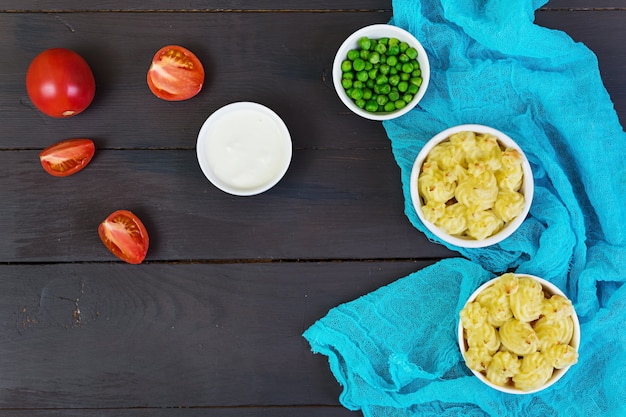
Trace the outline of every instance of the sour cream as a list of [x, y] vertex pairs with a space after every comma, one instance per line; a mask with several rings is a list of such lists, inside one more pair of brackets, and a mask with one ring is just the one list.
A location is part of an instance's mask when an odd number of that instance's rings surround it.
[[239, 102], [223, 107], [211, 115], [203, 125], [198, 136], [197, 153], [199, 164], [205, 175], [215, 186], [226, 192], [236, 195], [255, 195], [270, 189], [284, 176], [290, 163], [292, 152], [291, 139], [287, 128], [282, 120], [270, 109], [257, 103]]

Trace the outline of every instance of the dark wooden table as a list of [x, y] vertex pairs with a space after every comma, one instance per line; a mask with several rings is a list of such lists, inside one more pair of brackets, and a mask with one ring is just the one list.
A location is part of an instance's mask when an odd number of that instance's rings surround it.
[[[323, 356], [312, 354], [301, 333], [331, 308], [374, 290], [454, 253], [430, 242], [410, 225], [404, 214], [399, 172], [382, 125], [350, 114], [334, 94], [329, 68], [337, 47], [349, 33], [364, 25], [387, 22], [393, 14], [390, 0], [295, 0], [219, 1], [215, 0], [75, 1], [3, 0], [0, 12], [0, 416], [114, 416], [118, 417], [271, 416], [349, 416], [337, 401], [340, 390]], [[269, 192], [253, 197], [233, 197], [214, 188], [202, 174], [196, 160], [195, 143], [200, 126], [210, 113], [233, 101], [257, 101], [275, 110], [289, 126], [294, 146], [293, 162], [285, 178]], [[622, 0], [553, 0], [536, 14], [538, 24], [564, 31], [596, 52], [603, 78], [623, 124], [626, 120], [626, 3]], [[25, 87], [25, 74], [32, 57], [51, 46], [77, 50], [92, 66], [98, 87], [92, 107], [79, 116], [59, 121], [40, 114], [29, 101]], [[177, 104], [158, 100], [148, 89], [144, 78], [154, 52], [166, 44], [182, 44], [196, 53], [207, 70], [207, 84], [197, 97]], [[110, 212], [124, 207], [140, 215], [150, 232], [151, 246], [145, 263], [136, 267], [117, 261], [100, 242], [96, 227]], [[98, 153], [86, 170], [70, 178], [53, 178], [40, 169], [39, 150], [57, 141], [74, 137], [92, 137]]]

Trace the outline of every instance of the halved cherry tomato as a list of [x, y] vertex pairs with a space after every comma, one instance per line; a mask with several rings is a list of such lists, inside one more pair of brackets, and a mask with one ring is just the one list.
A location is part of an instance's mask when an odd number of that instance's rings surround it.
[[62, 48], [52, 48], [42, 52], [33, 59], [27, 71], [26, 80], [27, 93], [32, 103], [44, 114], [57, 118], [68, 117], [79, 114], [91, 104], [95, 94], [95, 80], [92, 72], [86, 61], [74, 51]]
[[39, 154], [41, 163], [46, 172], [53, 176], [62, 177], [71, 175], [83, 169], [91, 160], [95, 152], [95, 146], [93, 141], [89, 139], [69, 139], [57, 143], [46, 148]]
[[150, 89], [156, 96], [162, 99], [170, 101], [179, 101], [191, 98], [198, 94], [202, 87], [204, 82], [205, 73], [202, 65], [198, 58], [190, 51], [183, 47], [175, 45], [169, 45], [160, 49], [152, 59], [152, 63], [147, 74], [147, 82]]
[[98, 232], [101, 239], [104, 244], [110, 252], [120, 259], [131, 264], [139, 264], [145, 259], [148, 249], [149, 243], [149, 239], [147, 231], [140, 219], [134, 214], [127, 210], [118, 210], [109, 215], [98, 227]]

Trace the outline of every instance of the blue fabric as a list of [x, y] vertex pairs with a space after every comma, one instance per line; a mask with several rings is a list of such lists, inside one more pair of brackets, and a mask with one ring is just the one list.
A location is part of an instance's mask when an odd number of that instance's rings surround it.
[[[442, 261], [351, 302], [336, 307], [304, 333], [314, 352], [326, 355], [333, 373], [343, 388], [340, 400], [347, 409], [361, 410], [365, 416], [626, 416], [626, 289], [626, 136], [601, 80], [595, 55], [584, 44], [576, 43], [564, 33], [534, 25], [534, 11], [546, 2], [529, 0], [393, 0], [393, 24], [411, 31], [422, 43], [430, 57], [431, 83], [419, 106], [399, 119], [383, 122], [402, 176], [406, 214], [412, 225], [440, 244], [420, 222], [410, 202], [409, 179], [414, 158], [428, 139], [450, 126], [467, 123], [485, 124], [502, 131], [517, 141], [530, 159], [535, 182], [535, 195], [529, 216], [520, 229], [503, 242], [490, 248], [464, 249], [450, 246], [460, 257]], [[581, 322], [580, 360], [557, 384], [545, 391], [530, 395], [505, 395], [483, 385], [466, 369], [456, 343], [457, 314], [471, 292], [486, 280], [509, 269], [544, 277], [559, 286], [573, 301]]]

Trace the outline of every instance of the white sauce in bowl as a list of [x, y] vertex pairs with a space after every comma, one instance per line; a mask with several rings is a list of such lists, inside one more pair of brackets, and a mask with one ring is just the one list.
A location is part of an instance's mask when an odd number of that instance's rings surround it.
[[209, 117], [200, 131], [197, 149], [200, 166], [207, 177], [214, 185], [226, 192], [237, 195], [253, 195], [263, 192], [275, 185], [284, 175], [289, 165], [292, 153], [290, 134], [283, 122], [272, 110], [255, 103], [243, 102], [228, 105], [218, 110]]

